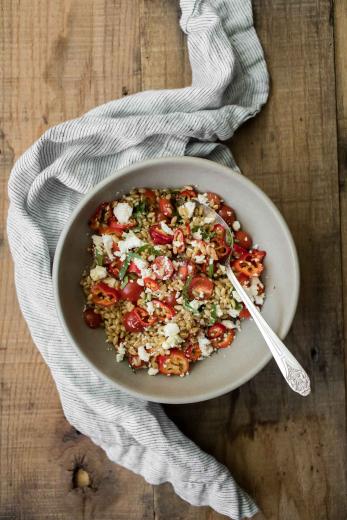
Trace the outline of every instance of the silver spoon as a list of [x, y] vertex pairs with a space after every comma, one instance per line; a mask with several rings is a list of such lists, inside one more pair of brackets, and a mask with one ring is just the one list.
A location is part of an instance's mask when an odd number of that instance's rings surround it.
[[[310, 380], [306, 372], [280, 339], [274, 332], [262, 316], [258, 309], [253, 303], [233, 272], [230, 266], [231, 256], [231, 252], [225, 262], [226, 269], [226, 273], [232, 285], [236, 290], [246, 307], [263, 337], [288, 385], [296, 392], [303, 396], [307, 396], [310, 392]], [[206, 204], [200, 202], [194, 199], [197, 205], [204, 208], [204, 215], [214, 219], [212, 223], [219, 223], [227, 232], [232, 233], [229, 227], [222, 217]]]

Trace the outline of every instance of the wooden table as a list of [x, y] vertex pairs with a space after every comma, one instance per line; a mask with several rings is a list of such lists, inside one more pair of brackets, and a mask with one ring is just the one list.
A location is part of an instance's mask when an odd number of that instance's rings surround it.
[[[257, 517], [275, 520], [344, 520], [347, 516], [346, 491], [346, 455], [344, 326], [347, 322], [347, 263], [347, 0], [254, 0], [255, 21], [266, 55], [272, 81], [270, 101], [259, 116], [242, 127], [230, 144], [243, 173], [257, 183], [279, 205], [293, 233], [301, 260], [302, 282], [300, 305], [287, 343], [312, 375], [313, 394], [305, 400], [290, 392], [272, 362], [250, 382], [233, 393], [205, 403], [183, 406], [167, 406], [167, 412], [185, 433], [229, 467], [237, 480], [255, 497], [264, 512]], [[50, 373], [33, 344], [17, 305], [5, 230], [7, 177], [16, 158], [47, 128], [66, 119], [72, 118], [103, 102], [145, 89], [181, 87], [190, 83], [190, 70], [184, 38], [178, 27], [179, 9], [175, 0], [2, 0], [1, 61], [2, 69], [1, 182], [0, 357], [1, 369], [0, 520], [18, 520], [211, 520], [223, 517], [206, 508], [194, 508], [175, 496], [170, 485], [152, 487], [141, 478], [108, 461], [102, 451], [66, 423]], [[81, 466], [86, 472], [86, 486], [77, 486], [76, 471]]]

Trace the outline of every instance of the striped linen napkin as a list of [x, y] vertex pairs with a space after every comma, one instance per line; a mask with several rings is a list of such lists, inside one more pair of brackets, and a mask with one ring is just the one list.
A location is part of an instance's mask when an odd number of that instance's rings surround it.
[[230, 150], [215, 141], [229, 139], [241, 123], [256, 114], [268, 97], [268, 77], [262, 50], [253, 27], [251, 0], [181, 0], [181, 26], [187, 37], [192, 73], [192, 85], [181, 89], [144, 92], [107, 103], [74, 120], [68, 121], [50, 129], [19, 158], [12, 171], [9, 183], [10, 205], [8, 219], [8, 237], [14, 261], [16, 286], [21, 308], [35, 342], [51, 371], [59, 392], [65, 416], [70, 423], [104, 449], [111, 460], [141, 475], [152, 485], [170, 481], [178, 495], [193, 505], [207, 505], [236, 520], [255, 515], [257, 507], [247, 494], [238, 487], [227, 468], [202, 451], [179, 431], [167, 417], [160, 405], [139, 400], [115, 389], [96, 375], [79, 357], [65, 337], [57, 317], [53, 296], [51, 268], [58, 237], [71, 212], [84, 195], [97, 183], [118, 169], [141, 160], [155, 157], [188, 155], [208, 158], [236, 168]]

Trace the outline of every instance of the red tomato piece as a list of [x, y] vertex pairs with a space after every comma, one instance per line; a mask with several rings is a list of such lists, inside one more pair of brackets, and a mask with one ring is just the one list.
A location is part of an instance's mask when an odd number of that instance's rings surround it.
[[232, 262], [232, 266], [233, 270], [237, 272], [245, 275], [249, 277], [258, 277], [263, 272], [264, 268], [262, 262], [257, 255], [253, 255], [252, 253], [248, 253], [242, 256], [238, 259]]
[[201, 350], [198, 343], [190, 345], [184, 350], [185, 357], [186, 356], [189, 361], [195, 362], [200, 359], [201, 355], [202, 355]]
[[143, 331], [147, 327], [153, 325], [157, 320], [157, 318], [150, 316], [146, 310], [140, 307], [136, 307], [131, 311], [125, 313], [123, 317], [123, 322], [125, 329], [129, 332], [139, 332]]
[[179, 278], [184, 281], [189, 277], [187, 276], [193, 276], [196, 272], [197, 269], [195, 264], [194, 264], [190, 261], [185, 261], [183, 264], [178, 267], [177, 273]]
[[109, 286], [103, 282], [99, 282], [91, 286], [92, 299], [93, 303], [101, 306], [106, 307], [113, 305], [120, 299], [120, 292], [116, 289]]
[[166, 217], [172, 217], [173, 213], [173, 207], [170, 201], [171, 200], [169, 200], [165, 198], [160, 198], [159, 201], [159, 211]]
[[218, 208], [221, 204], [221, 198], [215, 193], [211, 192], [207, 192], [207, 197], [209, 201], [213, 206], [218, 206]]
[[119, 259], [121, 258], [117, 258], [111, 262], [106, 266], [108, 273], [115, 277], [116, 278], [120, 277], [119, 276], [120, 269], [122, 268], [123, 262]]
[[173, 235], [170, 235], [164, 232], [158, 225], [150, 226], [149, 233], [154, 244], [159, 245], [163, 245], [172, 243], [173, 239]]
[[123, 300], [127, 300], [132, 302], [135, 303], [140, 297], [140, 296], [144, 289], [136, 282], [134, 281], [129, 281], [124, 288], [120, 290], [121, 297]]
[[219, 210], [218, 212], [219, 214], [230, 227], [235, 221], [236, 219], [236, 217], [234, 210], [229, 206], [227, 205], [222, 205]]
[[239, 245], [240, 246], [248, 250], [251, 249], [253, 242], [251, 237], [247, 232], [239, 230], [235, 232], [235, 240]]
[[131, 261], [127, 270], [129, 273], [133, 273], [139, 276], [140, 274], [141, 276], [141, 270], [136, 266], [135, 262]]
[[151, 278], [147, 277], [148, 278], [144, 278], [144, 283], [146, 288], [148, 288], [153, 291], [158, 291], [160, 288], [159, 283]]
[[243, 308], [240, 313], [239, 316], [240, 319], [249, 319], [251, 317], [250, 313], [246, 307], [243, 307]]
[[146, 198], [150, 205], [154, 205], [156, 202], [156, 196], [154, 191], [150, 189], [145, 189], [145, 190], [143, 194], [145, 198]]
[[264, 259], [266, 255], [266, 252], [261, 250], [253, 249], [251, 252], [253, 258], [257, 259], [259, 262], [263, 262]]
[[144, 361], [140, 359], [138, 355], [128, 355], [127, 359], [128, 361], [129, 366], [134, 369], [138, 369], [143, 367], [145, 366], [145, 362]]
[[193, 277], [190, 283], [188, 291], [190, 296], [192, 299], [203, 300], [208, 299], [212, 296], [214, 287], [214, 282], [206, 276], [198, 276]]
[[227, 329], [226, 328], [222, 323], [215, 323], [214, 325], [210, 326], [207, 332], [207, 335], [209, 339], [214, 339], [223, 336]]
[[215, 244], [214, 248], [219, 260], [224, 260], [230, 255], [231, 251], [231, 247], [228, 246], [223, 239], [217, 238], [213, 238], [212, 242]]
[[174, 272], [174, 268], [172, 262], [168, 257], [164, 256], [158, 256], [154, 261], [152, 264], [152, 269], [154, 274], [157, 279], [166, 280], [170, 279]]
[[96, 232], [101, 231], [101, 227], [106, 227], [109, 220], [112, 216], [112, 209], [110, 203], [104, 202], [99, 205], [94, 213], [88, 222], [89, 226], [92, 230]]
[[175, 293], [172, 292], [165, 298], [164, 302], [169, 305], [174, 307], [175, 306], [177, 302], [176, 301]]
[[214, 348], [221, 349], [226, 348], [231, 345], [234, 339], [235, 335], [235, 331], [233, 330], [227, 330], [227, 332], [221, 336], [211, 340], [211, 343]]
[[184, 189], [186, 190], [182, 190], [179, 195], [183, 197], [192, 198], [196, 198], [197, 196], [197, 194], [195, 190], [193, 189]]
[[225, 240], [226, 231], [224, 227], [221, 224], [217, 224], [213, 226], [212, 231], [216, 234], [216, 238]]
[[88, 308], [83, 312], [83, 316], [86, 324], [92, 329], [97, 328], [100, 326], [102, 320], [100, 315], [95, 312], [92, 308]]
[[174, 233], [173, 242], [173, 253], [176, 254], [181, 254], [184, 252], [185, 248], [185, 241], [183, 231], [180, 229], [176, 229]]
[[[163, 314], [161, 320], [171, 319], [176, 313], [176, 311], [172, 305], [167, 302], [162, 301], [157, 299], [152, 299], [152, 303], [158, 307], [158, 310], [163, 311], [164, 315]], [[160, 319], [160, 318], [161, 317], [157, 318]]]
[[238, 258], [246, 254], [247, 254], [247, 249], [246, 249], [242, 247], [238, 244], [235, 243], [233, 246], [233, 256], [236, 258]]
[[249, 286], [250, 284], [250, 278], [244, 274], [242, 273], [236, 273], [236, 276], [238, 280], [242, 286]]
[[175, 375], [179, 376], [187, 373], [189, 369], [189, 360], [185, 356], [183, 352], [177, 349], [172, 349], [168, 355], [157, 356], [156, 360], [158, 364], [159, 372], [165, 375]]

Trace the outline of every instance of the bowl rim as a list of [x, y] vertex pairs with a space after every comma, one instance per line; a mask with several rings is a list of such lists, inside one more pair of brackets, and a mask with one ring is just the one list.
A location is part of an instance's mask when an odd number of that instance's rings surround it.
[[60, 296], [58, 278], [62, 251], [66, 237], [69, 232], [71, 225], [81, 210], [95, 194], [110, 183], [117, 177], [126, 175], [144, 167], [148, 167], [173, 162], [200, 165], [212, 164], [216, 172], [220, 171], [229, 175], [237, 176], [246, 187], [254, 192], [265, 201], [275, 216], [287, 239], [292, 254], [294, 278], [291, 307], [286, 314], [285, 321], [280, 339], [284, 340], [293, 322], [297, 308], [300, 289], [300, 271], [297, 250], [291, 233], [287, 223], [277, 207], [263, 190], [252, 181], [233, 168], [202, 158], [186, 156], [170, 156], [161, 158], [149, 159], [137, 162], [129, 166], [121, 168], [98, 183], [86, 194], [82, 198], [70, 215], [59, 237], [54, 255], [52, 273], [54, 299], [58, 318], [67, 338], [77, 353], [88, 366], [105, 381], [135, 397], [148, 401], [166, 404], [186, 404], [205, 401], [222, 396], [246, 383], [262, 370], [272, 358], [270, 350], [245, 376], [241, 376], [226, 386], [203, 394], [199, 397], [188, 397], [177, 398], [173, 397], [159, 399], [154, 395], [141, 393], [135, 390], [129, 385], [117, 382], [108, 376], [91, 362], [72, 336], [65, 320]]

